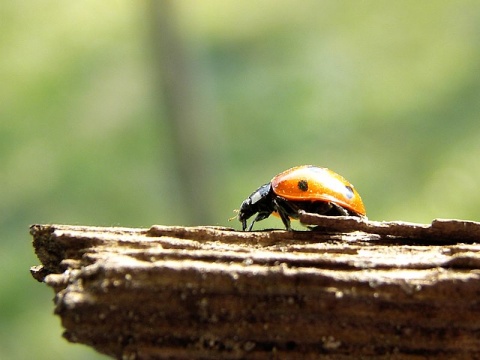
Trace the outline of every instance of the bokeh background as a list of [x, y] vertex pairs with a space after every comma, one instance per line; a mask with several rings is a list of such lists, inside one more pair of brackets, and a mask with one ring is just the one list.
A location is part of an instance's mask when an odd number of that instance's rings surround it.
[[[428, 222], [437, 217], [480, 220], [480, 2], [464, 0], [388, 1], [289, 0], [117, 1], [16, 1], [2, 3], [0, 10], [0, 359], [105, 359], [86, 346], [69, 344], [61, 338], [60, 320], [53, 315], [53, 291], [30, 277], [29, 266], [38, 264], [28, 232], [29, 224], [44, 223], [145, 227], [155, 224], [178, 225], [219, 225], [240, 227], [237, 222], [227, 222], [243, 199], [277, 173], [294, 165], [313, 164], [329, 167], [349, 179], [362, 195], [370, 219]], [[282, 227], [279, 219], [267, 219], [256, 227]]]

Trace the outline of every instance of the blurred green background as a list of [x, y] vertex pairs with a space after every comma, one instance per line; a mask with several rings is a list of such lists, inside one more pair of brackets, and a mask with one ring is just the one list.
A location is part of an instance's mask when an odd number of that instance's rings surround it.
[[[185, 1], [127, 1], [35, 2], [22, 0], [2, 3], [0, 10], [0, 118], [0, 359], [104, 359], [86, 346], [68, 344], [62, 337], [59, 319], [53, 315], [53, 291], [30, 277], [29, 267], [37, 264], [27, 227], [35, 222], [114, 226], [148, 227], [153, 224], [180, 225], [220, 225], [240, 227], [238, 222], [227, 222], [243, 199], [277, 173], [294, 165], [313, 164], [329, 167], [349, 179], [362, 195], [370, 219], [428, 222], [437, 217], [480, 220], [480, 194], [477, 190], [480, 177], [480, 2], [475, 0], [383, 1], [239, 1], [223, 0]], [[257, 227], [283, 227], [277, 218], [258, 223]]]

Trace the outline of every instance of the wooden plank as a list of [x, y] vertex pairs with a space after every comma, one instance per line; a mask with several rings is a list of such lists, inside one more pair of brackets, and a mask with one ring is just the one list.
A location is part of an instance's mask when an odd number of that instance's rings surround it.
[[302, 222], [321, 226], [322, 231], [275, 231], [238, 232], [228, 228], [153, 226], [149, 229], [110, 228], [60, 225], [33, 225], [31, 229], [35, 250], [42, 265], [31, 268], [33, 276], [55, 290], [55, 314], [60, 315], [67, 340], [89, 345], [101, 352], [120, 359], [288, 358], [365, 359], [465, 359], [480, 358], [480, 252], [479, 223], [454, 220], [435, 221], [429, 225], [394, 222], [384, 223], [335, 218], [330, 219], [302, 214]]

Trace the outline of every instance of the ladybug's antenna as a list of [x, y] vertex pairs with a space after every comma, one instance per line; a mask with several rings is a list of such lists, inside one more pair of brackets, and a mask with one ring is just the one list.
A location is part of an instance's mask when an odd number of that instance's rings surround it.
[[235, 215], [232, 217], [227, 220], [230, 221], [231, 221], [237, 218], [239, 211], [239, 209], [234, 209], [233, 212], [237, 215]]

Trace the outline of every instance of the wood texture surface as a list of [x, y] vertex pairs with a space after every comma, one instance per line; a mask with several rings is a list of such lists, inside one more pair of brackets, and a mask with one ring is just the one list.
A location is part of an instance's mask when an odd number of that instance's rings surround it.
[[348, 218], [332, 218], [303, 214], [300, 221], [319, 227], [312, 231], [293, 231], [272, 230], [253, 232], [238, 232], [228, 228], [153, 226], [149, 229], [112, 228], [60, 225], [32, 225], [31, 230], [35, 251], [42, 265], [32, 267], [32, 275], [55, 290], [55, 313], [61, 317], [65, 339], [94, 347], [98, 351], [119, 359], [429, 359], [480, 359], [480, 223], [455, 220], [436, 220], [430, 225], [395, 222], [382, 223]]

